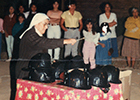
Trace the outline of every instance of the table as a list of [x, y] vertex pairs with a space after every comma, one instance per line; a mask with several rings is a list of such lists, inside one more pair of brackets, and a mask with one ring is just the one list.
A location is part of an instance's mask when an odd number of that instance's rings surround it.
[[19, 79], [17, 79], [17, 89], [16, 96], [15, 100], [123, 100], [122, 91], [122, 84], [113, 84], [111, 83], [110, 91], [107, 93], [106, 94], [104, 93], [97, 87], [91, 86], [93, 87], [89, 90], [84, 90], [76, 89], [60, 85], [57, 85], [58, 82], [60, 82], [60, 80], [58, 80], [52, 83], [43, 83], [31, 81]]

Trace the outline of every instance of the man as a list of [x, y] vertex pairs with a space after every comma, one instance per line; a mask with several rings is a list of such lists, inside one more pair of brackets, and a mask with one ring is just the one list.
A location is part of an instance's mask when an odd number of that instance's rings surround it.
[[[69, 2], [69, 7], [68, 5], [69, 10], [65, 11], [61, 16], [62, 17], [61, 22], [60, 24], [62, 29], [65, 31], [64, 38], [73, 38], [77, 39], [80, 38], [80, 32], [83, 26], [82, 19], [82, 15], [79, 13], [81, 12], [75, 11], [76, 7], [76, 4], [74, 0], [71, 0], [71, 2]], [[80, 42], [77, 42], [73, 45], [70, 44], [65, 46], [65, 50], [64, 57], [66, 57], [70, 55], [72, 52], [72, 55], [73, 57], [77, 55], [78, 55], [77, 48], [78, 50], [78, 43]], [[63, 23], [64, 24], [65, 21], [65, 27], [64, 27]]]
[[138, 10], [139, 9], [134, 7], [131, 11], [133, 16], [127, 18], [126, 23], [125, 21], [125, 26], [126, 30], [124, 36], [124, 41], [122, 51], [122, 56], [123, 56], [127, 57], [128, 65], [127, 67], [130, 68], [132, 67], [133, 69], [135, 64], [135, 59], [139, 57], [139, 47], [140, 31], [140, 18], [138, 14], [139, 14]]
[[76, 43], [76, 39], [48, 39], [44, 37], [43, 36], [43, 35], [48, 27], [49, 21], [49, 20], [48, 16], [42, 13], [39, 13], [35, 15], [32, 20], [28, 29], [26, 30], [25, 31], [20, 37], [21, 38], [19, 52], [19, 58], [16, 67], [16, 78], [23, 78], [27, 76], [28, 76], [28, 72], [22, 71], [22, 68], [27, 67], [30, 59], [35, 55], [39, 53], [47, 52], [48, 49], [53, 49], [57, 47], [63, 47], [63, 44], [70, 44], [74, 45]]

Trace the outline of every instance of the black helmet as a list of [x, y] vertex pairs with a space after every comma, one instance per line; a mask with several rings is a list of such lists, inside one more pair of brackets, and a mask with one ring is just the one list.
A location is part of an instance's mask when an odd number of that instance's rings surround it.
[[37, 54], [31, 58], [31, 59], [28, 66], [29, 69], [36, 68], [50, 68], [51, 66], [51, 59], [49, 54], [47, 53], [39, 53]]
[[52, 64], [54, 70], [55, 76], [56, 79], [60, 79], [60, 74], [65, 71], [64, 68], [66, 64], [66, 63], [62, 61], [63, 62], [58, 61], [54, 63], [53, 62], [53, 66]]
[[90, 82], [91, 85], [98, 87], [104, 92], [107, 93], [109, 90], [110, 85], [107, 80], [108, 77], [106, 72], [104, 72], [95, 68], [96, 69], [89, 70]]
[[45, 69], [47, 68], [43, 69], [45, 68], [36, 68], [38, 69], [34, 69], [30, 70], [28, 78], [30, 80], [39, 82], [50, 83], [55, 81], [55, 78], [54, 73], [53, 73], [51, 68], [49, 69], [50, 68]]
[[63, 85], [71, 87], [78, 89], [83, 89], [88, 90], [86, 89], [91, 89], [91, 85], [89, 83], [89, 77], [87, 73], [83, 71], [76, 69], [75, 69], [69, 73], [65, 76], [64, 82], [60, 83], [59, 84], [59, 85]]
[[119, 69], [114, 67], [115, 66], [107, 65], [108, 66], [103, 66], [97, 67], [103, 71], [107, 72], [108, 78], [108, 82], [116, 84], [120, 84], [122, 82], [119, 80], [119, 76], [120, 70]]
[[90, 80], [90, 84], [94, 86], [105, 88], [111, 87], [110, 86], [110, 85], [107, 80], [108, 77], [106, 72], [104, 72], [95, 68], [95, 69], [90, 70], [89, 72]]

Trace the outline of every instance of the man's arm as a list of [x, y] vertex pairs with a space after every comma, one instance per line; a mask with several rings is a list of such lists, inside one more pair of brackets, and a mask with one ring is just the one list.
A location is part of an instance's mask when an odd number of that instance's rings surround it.
[[60, 24], [61, 28], [65, 31], [66, 31], [68, 30], [64, 27], [63, 23], [64, 24], [65, 19], [61, 18]]
[[79, 31], [81, 31], [83, 27], [83, 23], [82, 20], [83, 19], [79, 20], [80, 28], [79, 26]]

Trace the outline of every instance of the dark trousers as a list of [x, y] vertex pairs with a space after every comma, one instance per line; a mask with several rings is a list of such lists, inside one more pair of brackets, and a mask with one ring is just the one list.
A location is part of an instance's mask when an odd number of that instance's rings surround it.
[[16, 66], [17, 60], [19, 56], [19, 47], [20, 41], [19, 36], [18, 36], [14, 38], [14, 43], [13, 48], [12, 59], [10, 63], [10, 78], [11, 92], [10, 100], [15, 100], [16, 90]]

